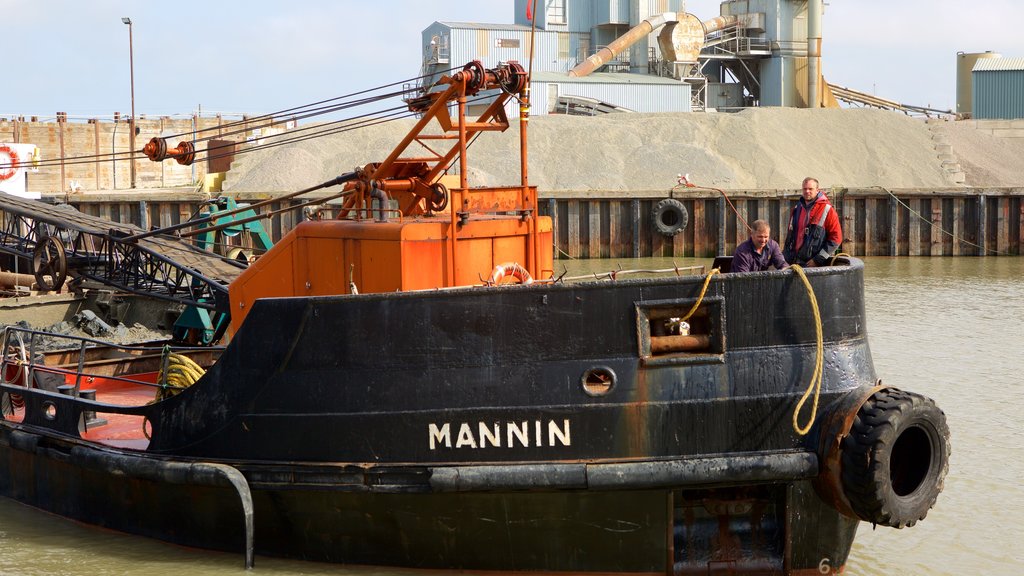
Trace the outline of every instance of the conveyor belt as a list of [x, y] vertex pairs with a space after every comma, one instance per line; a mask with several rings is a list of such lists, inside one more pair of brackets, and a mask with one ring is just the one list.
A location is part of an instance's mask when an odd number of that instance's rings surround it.
[[5, 218], [0, 233], [0, 251], [31, 259], [37, 243], [48, 235], [61, 239], [67, 254], [67, 266], [69, 274], [88, 278], [119, 289], [210, 309], [227, 311], [227, 285], [245, 269], [238, 263], [198, 248], [183, 239], [169, 236], [156, 236], [125, 242], [120, 238], [145, 232], [138, 227], [84, 214], [67, 205], [54, 205], [0, 193], [0, 208]]

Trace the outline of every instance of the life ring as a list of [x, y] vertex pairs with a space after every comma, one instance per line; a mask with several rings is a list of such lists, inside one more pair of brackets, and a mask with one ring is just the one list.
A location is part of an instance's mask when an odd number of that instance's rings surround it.
[[688, 225], [688, 213], [683, 203], [678, 200], [671, 198], [666, 198], [656, 203], [653, 208], [651, 214], [651, 219], [652, 225], [657, 232], [665, 236], [674, 236], [683, 230]]
[[534, 283], [532, 277], [528, 271], [518, 263], [512, 262], [498, 264], [492, 272], [488, 280], [489, 285], [499, 284], [505, 277], [513, 277], [521, 284], [528, 285]]
[[2, 164], [8, 164], [7, 168], [0, 168], [0, 182], [12, 178], [17, 172], [19, 164], [18, 153], [9, 146], [5, 145], [0, 145], [0, 154], [6, 154], [9, 158], [9, 162], [5, 162]]
[[842, 490], [853, 512], [864, 521], [898, 528], [909, 527], [925, 517], [941, 491], [948, 470], [950, 453], [949, 432], [944, 413], [927, 397], [893, 388], [883, 388], [870, 396], [859, 409], [841, 445], [841, 480]]

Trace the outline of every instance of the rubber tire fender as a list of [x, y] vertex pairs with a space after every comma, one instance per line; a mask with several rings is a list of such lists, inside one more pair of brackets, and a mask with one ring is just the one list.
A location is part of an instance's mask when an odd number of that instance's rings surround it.
[[899, 528], [912, 526], [924, 517], [934, 505], [948, 471], [950, 451], [949, 431], [944, 414], [930, 398], [893, 388], [886, 388], [875, 393], [861, 407], [856, 415], [849, 434], [842, 441], [842, 489], [854, 512], [864, 521]]
[[688, 225], [688, 212], [681, 201], [671, 198], [667, 198], [661, 200], [654, 205], [651, 214], [651, 220], [653, 228], [660, 234], [671, 237], [682, 231]]

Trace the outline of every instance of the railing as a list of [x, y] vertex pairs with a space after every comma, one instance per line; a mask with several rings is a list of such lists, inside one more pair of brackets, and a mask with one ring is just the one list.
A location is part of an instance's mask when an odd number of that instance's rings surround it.
[[[139, 375], [166, 369], [166, 358], [170, 352], [207, 355], [211, 361], [223, 348], [168, 347], [163, 345], [115, 345], [91, 338], [54, 334], [13, 326], [4, 327], [2, 338], [3, 353], [0, 357], [0, 395], [3, 408], [0, 417], [14, 416], [18, 409], [25, 408], [24, 419], [72, 434], [78, 430], [80, 417], [84, 415], [87, 429], [90, 422], [97, 422], [96, 412], [129, 414], [146, 417], [149, 402], [140, 400], [134, 404], [116, 406], [96, 401], [95, 390], [82, 391], [83, 383], [91, 384], [100, 381], [130, 389], [151, 389], [155, 392], [167, 386], [159, 382], [142, 380]], [[37, 398], [34, 404], [42, 409], [42, 414], [29, 413], [26, 400], [30, 396]], [[72, 417], [63, 417], [64, 412], [70, 412]]]

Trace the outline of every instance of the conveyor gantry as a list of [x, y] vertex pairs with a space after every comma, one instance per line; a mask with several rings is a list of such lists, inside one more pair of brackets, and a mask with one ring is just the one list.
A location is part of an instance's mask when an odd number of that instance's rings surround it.
[[69, 206], [51, 204], [0, 193], [0, 210], [4, 219], [0, 228], [0, 251], [33, 262], [33, 272], [41, 284], [61, 284], [55, 280], [65, 274], [88, 279], [124, 291], [221, 312], [229, 312], [227, 285], [245, 269], [241, 264], [195, 247], [186, 240], [170, 236], [153, 236], [137, 239], [127, 238], [145, 231], [133, 225], [118, 223], [81, 213]]

